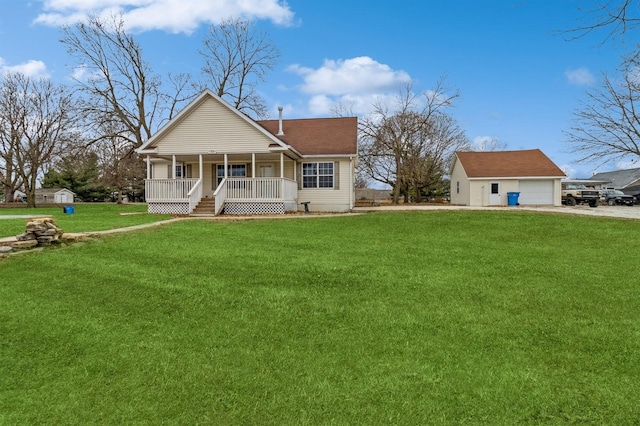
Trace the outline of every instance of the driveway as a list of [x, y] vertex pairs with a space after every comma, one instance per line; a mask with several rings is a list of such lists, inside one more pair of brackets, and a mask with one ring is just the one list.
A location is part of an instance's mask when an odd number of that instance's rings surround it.
[[551, 206], [523, 206], [501, 207], [481, 207], [463, 206], [441, 205], [399, 205], [397, 206], [357, 207], [352, 210], [356, 212], [381, 211], [407, 211], [422, 210], [426, 211], [431, 210], [462, 210], [513, 211], [535, 211], [555, 213], [622, 218], [640, 220], [640, 206], [635, 206], [631, 207], [625, 206], [600, 206], [596, 208], [581, 205], [572, 207], [566, 206], [555, 207]]

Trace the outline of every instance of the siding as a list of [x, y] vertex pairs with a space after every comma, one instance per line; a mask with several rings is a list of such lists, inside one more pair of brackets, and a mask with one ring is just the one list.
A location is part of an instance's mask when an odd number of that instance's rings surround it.
[[[352, 203], [354, 199], [353, 171], [349, 160], [341, 160], [339, 166], [339, 189], [298, 189], [298, 203], [306, 201], [310, 201], [309, 209], [313, 212], [348, 212], [352, 207]], [[313, 161], [337, 161], [334, 159], [319, 159], [314, 158], [313, 160], [302, 160], [302, 162]], [[299, 205], [297, 210], [304, 210], [304, 207]], [[301, 162], [298, 166], [298, 170], [301, 170]]]
[[206, 96], [201, 103], [195, 107], [191, 113], [182, 118], [180, 122], [174, 123], [160, 139], [154, 142], [159, 155], [208, 153], [212, 151], [219, 153], [237, 153], [268, 152], [269, 145], [273, 141], [229, 109], [224, 107], [216, 100]]
[[[470, 201], [470, 186], [469, 181], [460, 162], [456, 158], [451, 175], [450, 188], [451, 204], [456, 205], [469, 205]], [[457, 190], [457, 185], [459, 182], [459, 193]]]

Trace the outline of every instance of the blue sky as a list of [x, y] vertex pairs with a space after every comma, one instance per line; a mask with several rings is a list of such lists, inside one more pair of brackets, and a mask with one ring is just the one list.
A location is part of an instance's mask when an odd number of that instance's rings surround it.
[[[259, 88], [277, 118], [277, 106], [283, 105], [285, 118], [331, 116], [331, 107], [343, 99], [357, 106], [357, 112], [364, 115], [372, 99], [391, 98], [411, 79], [415, 91], [429, 90], [445, 74], [447, 85], [460, 91], [461, 96], [452, 112], [471, 140], [477, 143], [491, 137], [513, 150], [539, 148], [572, 177], [589, 177], [595, 170], [595, 164], [577, 164], [565, 141], [572, 114], [589, 87], [597, 87], [603, 72], [614, 73], [625, 47], [611, 43], [601, 44], [603, 33], [568, 42], [561, 32], [585, 22], [585, 11], [598, 7], [599, 0], [340, 0], [242, 0], [7, 0], [0, 2], [0, 70], [18, 70], [29, 74], [46, 76], [60, 83], [70, 83], [72, 62], [59, 42], [61, 24], [73, 22], [89, 13], [107, 13], [111, 10], [121, 10], [142, 47], [145, 57], [155, 70], [199, 74], [203, 59], [197, 54], [208, 26], [232, 15], [253, 20], [260, 30], [267, 32], [282, 54], [277, 68]], [[597, 172], [629, 167], [631, 163], [602, 165]]]

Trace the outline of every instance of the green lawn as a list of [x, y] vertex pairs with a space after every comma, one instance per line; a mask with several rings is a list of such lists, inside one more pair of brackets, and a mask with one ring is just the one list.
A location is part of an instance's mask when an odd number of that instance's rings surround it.
[[97, 231], [130, 226], [153, 222], [170, 218], [170, 215], [158, 215], [146, 214], [147, 210], [146, 204], [124, 204], [120, 205], [113, 203], [79, 203], [74, 205], [74, 214], [64, 214], [62, 207], [48, 207], [31, 209], [23, 208], [0, 208], [0, 238], [14, 236], [24, 232], [27, 219], [2, 219], [2, 216], [27, 215], [35, 215], [52, 216], [56, 221], [57, 225], [66, 232], [76, 232]]
[[447, 212], [387, 213], [322, 218], [246, 221], [187, 221], [0, 260], [0, 424], [557, 424], [637, 424], [640, 414], [640, 281], [640, 222], [536, 213], [451, 211]]

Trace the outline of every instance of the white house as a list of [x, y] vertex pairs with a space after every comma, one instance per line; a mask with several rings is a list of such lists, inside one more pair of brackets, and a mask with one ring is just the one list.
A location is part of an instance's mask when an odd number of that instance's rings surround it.
[[354, 180], [357, 157], [357, 117], [282, 120], [282, 111], [278, 120], [255, 121], [233, 107], [209, 90], [205, 90], [183, 110], [136, 151], [146, 157], [147, 177], [145, 184], [145, 195], [150, 213], [192, 214], [208, 204], [213, 213], [244, 214], [280, 213], [305, 209], [301, 203], [307, 203], [311, 211], [345, 212], [353, 208], [355, 199]]
[[508, 205], [508, 192], [517, 192], [518, 205], [546, 205], [561, 206], [561, 179], [566, 177], [563, 171], [558, 167], [539, 149], [532, 150], [476, 152], [456, 152], [451, 171], [451, 203], [459, 205], [480, 206], [495, 206]]

